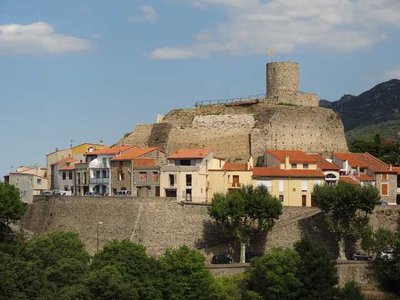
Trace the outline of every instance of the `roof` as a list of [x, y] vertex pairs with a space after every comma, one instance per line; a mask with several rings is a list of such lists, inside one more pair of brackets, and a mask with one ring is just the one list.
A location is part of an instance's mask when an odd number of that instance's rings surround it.
[[84, 145], [95, 146], [107, 147], [103, 144], [99, 143], [81, 143], [81, 144], [71, 147], [73, 148], [58, 149], [58, 148], [54, 151], [48, 154], [45, 155], [48, 156], [49, 156], [55, 153], [65, 151], [74, 149]]
[[249, 171], [248, 164], [246, 163], [239, 163], [227, 162], [223, 165], [222, 170], [227, 171]]
[[116, 155], [120, 153], [128, 150], [132, 148], [135, 148], [135, 146], [120, 145], [122, 146], [117, 146], [104, 148], [100, 149], [94, 150], [91, 152], [87, 152], [83, 155]]
[[396, 171], [390, 169], [389, 165], [380, 160], [372, 155], [368, 153], [333, 153], [333, 155], [343, 161], [347, 160], [350, 166], [353, 168], [361, 167], [362, 168], [367, 168], [371, 170], [375, 173], [396, 173]]
[[315, 159], [301, 150], [267, 150], [266, 153], [271, 155], [275, 157], [279, 162], [284, 163], [287, 155], [289, 158], [289, 162], [292, 163], [316, 163]]
[[354, 180], [354, 179], [349, 176], [340, 176], [339, 179], [339, 181], [341, 181], [354, 184], [358, 184], [358, 182]]
[[65, 171], [74, 170], [75, 168], [74, 164], [73, 166], [66, 166], [59, 169], [59, 171]]
[[208, 149], [204, 149], [200, 148], [201, 149], [179, 149], [173, 152], [169, 155], [168, 159], [194, 159], [203, 158], [207, 156], [212, 150]]
[[400, 174], [400, 167], [392, 167], [393, 171], [395, 171], [399, 176]]
[[321, 154], [307, 154], [312, 157], [316, 160], [317, 163], [317, 167], [323, 171], [331, 170], [338, 171], [339, 171], [339, 168], [334, 164], [330, 162], [323, 158]]
[[374, 181], [375, 179], [367, 174], [360, 173], [362, 174], [359, 175], [355, 175], [356, 178], [360, 181]]
[[315, 170], [308, 170], [293, 169], [289, 170], [285, 169], [280, 169], [276, 167], [254, 167], [253, 172], [253, 177], [300, 177], [325, 178], [325, 176], [321, 171]]
[[155, 168], [157, 163], [155, 159], [151, 158], [135, 158], [133, 161], [133, 168]]
[[128, 150], [118, 156], [113, 158], [112, 161], [119, 161], [132, 160], [145, 154], [149, 153], [153, 151], [158, 150], [165, 153], [164, 151], [157, 147], [141, 148], [137, 148], [137, 147]]
[[63, 159], [62, 159], [54, 163], [54, 165], [65, 165], [69, 163], [72, 163], [77, 161], [79, 160], [73, 157], [68, 157]]

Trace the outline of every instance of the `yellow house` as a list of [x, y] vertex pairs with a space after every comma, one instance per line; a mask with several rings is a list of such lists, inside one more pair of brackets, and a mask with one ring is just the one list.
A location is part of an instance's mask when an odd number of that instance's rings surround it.
[[296, 150], [267, 150], [264, 159], [267, 165], [266, 167], [254, 167], [252, 176], [254, 185], [265, 185], [271, 194], [281, 200], [284, 206], [314, 206], [311, 196], [314, 185], [324, 183], [325, 176], [317, 167], [317, 161], [311, 156], [302, 151]]
[[208, 199], [212, 199], [213, 195], [216, 193], [226, 193], [242, 187], [245, 185], [252, 185], [252, 177], [253, 161], [251, 157], [248, 163], [241, 163], [225, 162], [221, 169], [213, 169], [209, 170], [208, 189]]
[[168, 157], [168, 164], [161, 167], [160, 186], [161, 197], [172, 197], [177, 199], [177, 201], [185, 201], [201, 203], [211, 201], [208, 191], [208, 177], [210, 169], [217, 169], [222, 167], [223, 159], [215, 158], [214, 159], [212, 150], [204, 149], [179, 149], [172, 153]]

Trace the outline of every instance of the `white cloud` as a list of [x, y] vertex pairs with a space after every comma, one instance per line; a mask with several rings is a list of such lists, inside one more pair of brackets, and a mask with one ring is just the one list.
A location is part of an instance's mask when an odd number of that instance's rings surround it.
[[[155, 58], [164, 59], [190, 58], [218, 53], [227, 53], [239, 55], [257, 54], [264, 53], [271, 48], [278, 52], [290, 52], [299, 47], [326, 49], [333, 51], [351, 51], [367, 48], [386, 38], [385, 29], [392, 27], [398, 27], [400, 23], [400, 0], [304, 0], [197, 0], [191, 4], [202, 9], [217, 5], [225, 9], [227, 13], [227, 20], [208, 32], [201, 32], [200, 36], [208, 38], [203, 40], [195, 38], [191, 45], [174, 47], [169, 46], [154, 50], [151, 56]], [[162, 49], [175, 49], [171, 54], [188, 51], [193, 55], [188, 56], [164, 55], [160, 56], [152, 55]]]
[[12, 24], [0, 25], [0, 55], [11, 55], [34, 54], [59, 54], [71, 52], [80, 52], [89, 50], [91, 46], [90, 42], [86, 40], [71, 36], [64, 35], [54, 32], [54, 28], [50, 25], [44, 22], [38, 22], [27, 25], [17, 24]]
[[140, 8], [143, 15], [143, 19], [147, 21], [156, 21], [157, 19], [157, 13], [153, 6], [145, 5], [144, 6], [140, 6], [142, 7]]
[[396, 69], [391, 69], [386, 71], [384, 74], [383, 79], [385, 80], [396, 79], [400, 79], [400, 67]]

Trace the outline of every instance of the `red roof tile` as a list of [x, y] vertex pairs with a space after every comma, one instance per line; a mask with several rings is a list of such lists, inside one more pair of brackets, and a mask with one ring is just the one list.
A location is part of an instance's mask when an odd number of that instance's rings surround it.
[[75, 166], [73, 165], [71, 166], [66, 166], [59, 169], [59, 171], [65, 171], [74, 170], [75, 168]]
[[393, 171], [397, 172], [398, 175], [400, 175], [400, 167], [392, 167]]
[[374, 173], [396, 173], [396, 171], [390, 169], [389, 165], [388, 165], [382, 161], [368, 153], [333, 153], [333, 155], [343, 161], [347, 160], [352, 168], [356, 168], [358, 167], [371, 169]]
[[164, 151], [159, 148], [155, 147], [150, 147], [148, 148], [134, 148], [130, 149], [119, 155], [113, 158], [112, 161], [119, 161], [132, 160], [145, 154], [149, 153], [153, 151], [158, 150], [164, 153], [166, 153]]
[[62, 159], [54, 163], [56, 165], [66, 165], [67, 163], [71, 163], [79, 161], [76, 158], [72, 157], [68, 157], [63, 159]]
[[222, 170], [227, 171], [249, 171], [247, 163], [240, 163], [226, 162], [222, 168]]
[[320, 171], [316, 170], [292, 170], [280, 169], [276, 167], [254, 167], [253, 172], [253, 176], [256, 177], [306, 177], [321, 178], [325, 178], [324, 174]]
[[368, 166], [364, 161], [360, 160], [357, 154], [361, 154], [359, 153], [343, 153], [337, 152], [339, 153], [333, 153], [333, 156], [337, 157], [339, 160], [344, 161], [348, 161], [349, 165], [353, 168], [361, 167], [364, 168], [368, 167]]
[[169, 155], [168, 159], [194, 159], [203, 158], [207, 156], [212, 150], [206, 149], [178, 149]]
[[317, 164], [317, 167], [323, 171], [330, 170], [340, 171], [339, 170], [339, 168], [337, 166], [323, 158], [322, 155], [318, 154], [307, 154], [312, 157], [316, 160]]
[[156, 160], [151, 158], [135, 158], [133, 161], [133, 167], [136, 168], [155, 168], [156, 166]]
[[290, 157], [289, 158], [289, 162], [292, 163], [316, 163], [315, 159], [304, 152], [299, 150], [267, 150], [266, 153], [271, 155], [275, 157], [279, 162], [284, 163], [285, 161], [286, 156]]
[[355, 175], [356, 178], [360, 181], [374, 181], [375, 179], [367, 174], [361, 174], [359, 175]]
[[123, 145], [121, 146], [115, 146], [113, 147], [100, 149], [94, 150], [91, 152], [86, 152], [85, 155], [116, 155], [120, 153], [136, 147], [137, 146], [131, 146]]

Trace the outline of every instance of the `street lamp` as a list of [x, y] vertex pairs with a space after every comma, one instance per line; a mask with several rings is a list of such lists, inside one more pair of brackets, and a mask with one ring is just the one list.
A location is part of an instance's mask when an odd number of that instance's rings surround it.
[[99, 250], [99, 226], [103, 224], [103, 222], [99, 221], [101, 222], [97, 222], [96, 225], [97, 225], [96, 228], [96, 252], [100, 251]]

